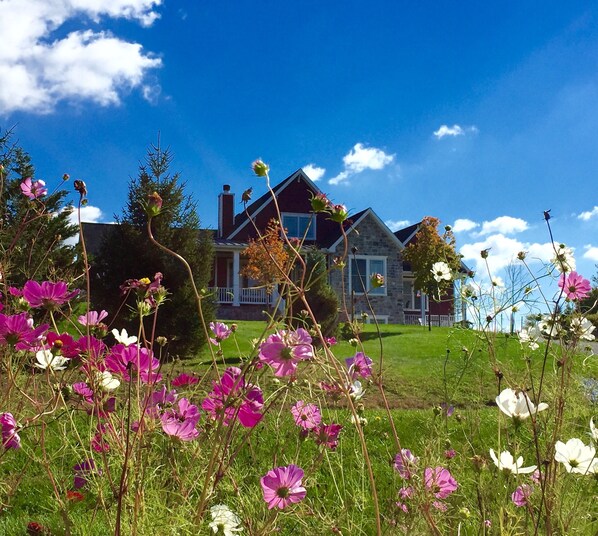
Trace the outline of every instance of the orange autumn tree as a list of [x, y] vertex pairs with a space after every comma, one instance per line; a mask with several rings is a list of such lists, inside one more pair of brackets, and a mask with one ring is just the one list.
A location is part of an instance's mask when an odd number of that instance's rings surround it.
[[248, 246], [243, 253], [247, 258], [248, 262], [241, 270], [241, 274], [257, 281], [264, 285], [267, 291], [271, 292], [275, 284], [279, 283], [283, 278], [283, 273], [288, 273], [290, 258], [286, 243], [281, 237], [281, 231], [280, 226], [277, 220], [272, 219], [268, 224], [264, 233], [260, 235], [257, 239], [250, 239]]

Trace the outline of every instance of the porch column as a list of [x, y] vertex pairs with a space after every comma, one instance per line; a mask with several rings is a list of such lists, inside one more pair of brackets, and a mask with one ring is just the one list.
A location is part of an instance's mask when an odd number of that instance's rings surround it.
[[233, 299], [232, 306], [240, 306], [240, 252], [236, 249], [233, 253]]

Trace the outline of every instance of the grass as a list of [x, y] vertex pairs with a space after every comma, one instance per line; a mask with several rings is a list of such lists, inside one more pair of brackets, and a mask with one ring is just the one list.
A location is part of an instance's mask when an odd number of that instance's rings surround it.
[[[487, 461], [489, 447], [499, 448], [498, 432], [530, 462], [535, 458], [529, 427], [511, 430], [496, 408], [490, 407], [500, 387], [526, 385], [526, 365], [517, 340], [499, 333], [490, 344], [474, 330], [389, 325], [382, 327], [382, 350], [373, 325], [365, 325], [362, 336], [364, 350], [378, 366], [382, 355], [385, 387], [392, 406], [391, 414], [403, 448], [409, 448], [429, 464], [447, 466], [459, 481], [459, 489], [451, 499], [450, 512], [435, 515], [445, 534], [456, 534], [460, 523], [462, 534], [480, 534], [480, 518], [476, 511], [481, 500], [488, 507], [487, 515], [497, 527], [501, 521], [495, 498], [490, 497], [489, 489], [504, 495], [511, 492], [515, 483], [492, 469], [479, 471], [474, 462], [478, 456]], [[244, 443], [240, 432], [234, 445], [243, 447], [208, 504], [225, 503], [241, 515], [247, 536], [258, 535], [271, 516], [261, 497], [259, 478], [274, 466], [296, 463], [304, 468], [309, 499], [280, 514], [273, 525], [280, 535], [319, 534], [369, 535], [375, 533], [371, 491], [357, 434], [347, 410], [326, 398], [316, 384], [325, 377], [314, 365], [304, 363], [299, 381], [294, 382], [274, 410]], [[203, 430], [205, 450], [194, 450], [193, 442], [175, 454], [174, 444], [162, 435], [153, 436], [145, 451], [147, 472], [131, 479], [126, 512], [131, 512], [136, 477], [143, 501], [142, 517], [137, 521], [137, 535], [182, 535], [209, 534], [206, 520], [199, 531], [193, 521], [203, 466], [210, 453], [209, 446], [217, 431], [209, 427]], [[48, 527], [51, 535], [62, 536], [66, 532], [39, 452], [39, 429], [27, 429], [23, 434], [24, 450], [7, 452], [0, 460], [0, 534], [23, 535], [28, 522], [37, 521]], [[398, 491], [404, 484], [391, 466], [397, 450], [376, 387], [368, 384], [360, 414], [368, 421], [364, 431], [374, 470], [383, 520], [384, 534], [426, 534], [421, 516], [400, 516], [395, 506]], [[83, 502], [66, 502], [75, 535], [90, 536], [111, 534], [115, 503], [103, 479], [97, 479], [85, 490]], [[337, 451], [321, 454], [312, 440], [302, 441], [287, 409], [299, 398], [319, 403], [325, 422], [338, 422], [344, 426]], [[72, 466], [78, 462], [82, 444], [64, 442], [66, 423], [57, 419], [49, 424], [45, 433], [45, 446], [53, 461], [58, 489], [64, 494], [72, 487]], [[262, 322], [239, 322], [235, 336], [223, 342], [223, 357], [233, 365], [253, 352], [252, 340], [262, 335]], [[591, 410], [579, 389], [573, 388], [568, 402], [571, 410], [560, 437], [585, 437]], [[577, 511], [592, 511], [596, 493], [595, 484], [589, 479], [564, 480], [567, 493], [576, 485]], [[212, 358], [207, 350], [195, 359], [168, 364], [162, 372], [170, 376], [182, 370], [204, 374]], [[597, 534], [594, 518], [575, 519], [575, 530], [561, 530], [561, 534]], [[339, 360], [354, 355], [355, 348], [343, 341], [334, 348]], [[456, 406], [455, 416], [447, 418], [433, 409], [444, 401]], [[531, 529], [522, 511], [510, 509], [508, 516], [520, 516], [517, 534]], [[596, 363], [584, 366], [579, 363], [580, 376], [598, 377]], [[533, 353], [530, 366], [538, 371], [543, 353], [541, 348]], [[71, 413], [83, 431], [89, 422], [81, 411]], [[269, 392], [279, 387], [267, 373], [260, 382], [267, 383]], [[187, 395], [197, 404], [206, 393], [189, 391]], [[117, 473], [122, 459], [115, 453], [110, 467]], [[549, 401], [555, 383], [547, 381], [544, 400]], [[456, 456], [448, 461], [443, 455], [448, 448], [456, 450]], [[549, 410], [539, 417], [542, 427], [550, 421]], [[128, 513], [124, 521], [126, 535], [133, 522]], [[572, 503], [568, 498], [563, 504], [565, 515]], [[555, 364], [548, 362], [549, 377]], [[503, 376], [499, 385], [498, 370]]]

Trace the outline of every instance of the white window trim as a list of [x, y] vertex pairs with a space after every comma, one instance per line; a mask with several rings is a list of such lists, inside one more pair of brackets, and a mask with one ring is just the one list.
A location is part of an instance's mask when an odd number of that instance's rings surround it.
[[[376, 315], [375, 317], [379, 325], [380, 324], [388, 324], [389, 315]], [[370, 314], [372, 313], [368, 313], [366, 318], [365, 321], [366, 324], [374, 324], [374, 317]], [[360, 313], [356, 315], [356, 318], [361, 318], [363, 314], [364, 313]]]
[[[408, 308], [404, 307], [406, 311], [416, 311], [421, 312], [421, 307], [416, 308], [415, 305], [417, 291], [415, 290], [414, 283], [414, 277], [404, 277], [404, 282], [408, 280], [411, 284], [411, 302], [412, 306]], [[425, 311], [428, 312], [429, 310], [429, 299], [428, 295], [420, 291], [422, 296], [425, 300]]]
[[[305, 240], [316, 240], [316, 218], [314, 213], [302, 213], [286, 212], [281, 212], [282, 223], [284, 227], [284, 217], [297, 217], [308, 218], [310, 221], [307, 235], [305, 236]], [[303, 236], [293, 236], [289, 234], [288, 237], [293, 238], [303, 239]]]
[[[387, 277], [388, 265], [386, 256], [360, 255], [351, 255], [350, 260], [366, 260], [366, 274], [360, 274], [364, 282], [366, 289], [371, 297], [376, 297], [387, 296]], [[376, 261], [383, 261], [384, 265], [384, 275], [385, 283], [383, 287], [381, 287], [383, 292], [379, 293], [371, 293], [370, 282], [370, 278], [371, 272], [369, 266], [371, 260]], [[353, 279], [352, 268], [352, 262], [349, 262], [349, 274], [350, 292], [355, 291], [355, 295], [364, 295], [362, 289], [353, 289], [352, 286]]]

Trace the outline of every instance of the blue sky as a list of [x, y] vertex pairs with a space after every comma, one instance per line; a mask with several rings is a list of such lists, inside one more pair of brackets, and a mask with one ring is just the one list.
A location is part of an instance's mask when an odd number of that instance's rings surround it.
[[125, 205], [128, 179], [135, 174], [149, 144], [160, 138], [174, 153], [173, 171], [180, 171], [197, 201], [203, 226], [216, 227], [216, 197], [225, 182], [238, 194], [250, 186], [260, 195], [265, 187], [248, 168], [257, 156], [270, 163], [273, 183], [304, 167], [331, 198], [355, 211], [371, 206], [382, 219], [394, 227], [415, 222], [430, 214], [455, 227], [459, 246], [469, 266], [480, 268], [479, 251], [489, 246], [491, 267], [499, 272], [519, 250], [530, 250], [530, 258], [550, 258], [549, 238], [541, 214], [550, 208], [555, 239], [575, 248], [578, 270], [589, 278], [598, 260], [598, 149], [598, 7], [595, 2], [368, 1], [323, 1], [238, 0], [226, 2], [155, 0], [1, 0], [0, 5], [0, 127], [14, 127], [17, 140], [31, 154], [39, 177], [52, 186], [65, 172], [88, 183], [89, 194], [88, 220], [110, 221]]

